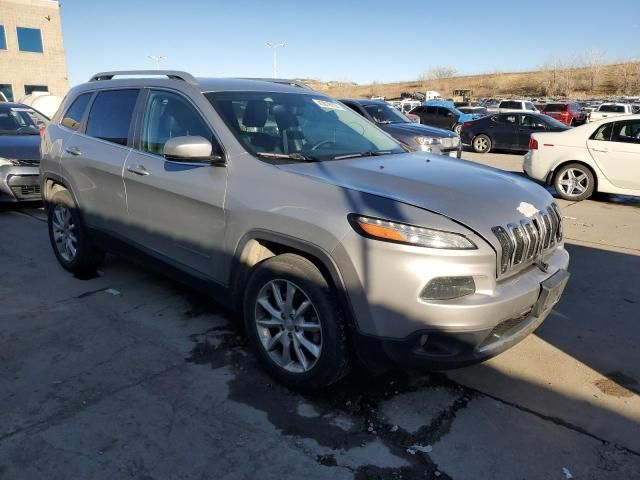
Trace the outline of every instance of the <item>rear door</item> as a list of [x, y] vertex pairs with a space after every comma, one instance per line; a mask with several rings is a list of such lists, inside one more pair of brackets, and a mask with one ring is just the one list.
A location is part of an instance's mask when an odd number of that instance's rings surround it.
[[495, 148], [514, 149], [518, 144], [519, 114], [515, 113], [504, 113], [496, 116], [492, 131], [493, 142]]
[[62, 160], [65, 175], [70, 177], [73, 189], [86, 222], [91, 227], [118, 233], [125, 229], [127, 217], [125, 193], [122, 177], [122, 170], [130, 148], [133, 115], [140, 89], [112, 89], [100, 91], [93, 96], [85, 123], [65, 144], [65, 156]]
[[528, 150], [529, 140], [532, 133], [543, 132], [548, 128], [546, 123], [534, 115], [520, 114], [519, 117], [519, 125], [517, 138], [517, 142], [515, 148], [519, 150]]
[[124, 179], [127, 195], [129, 230], [132, 239], [138, 244], [173, 262], [176, 266], [191, 273], [197, 272], [221, 283], [224, 266], [222, 251], [225, 228], [224, 200], [226, 191], [227, 169], [222, 165], [214, 165], [210, 162], [181, 162], [167, 160], [163, 155], [164, 144], [171, 138], [182, 136], [202, 136], [211, 141], [217, 154], [221, 150], [212, 129], [196, 106], [186, 97], [180, 93], [162, 89], [151, 89], [145, 92], [134, 149], [128, 158], [124, 170]]
[[625, 121], [613, 122], [601, 126], [588, 141], [588, 147], [593, 157], [604, 174], [613, 185], [620, 188], [636, 190], [640, 190], [640, 120], [629, 120]]

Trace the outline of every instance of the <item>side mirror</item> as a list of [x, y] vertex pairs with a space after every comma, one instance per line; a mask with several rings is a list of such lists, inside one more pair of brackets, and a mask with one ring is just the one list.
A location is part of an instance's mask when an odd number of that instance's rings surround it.
[[217, 155], [212, 155], [213, 148], [211, 142], [205, 138], [200, 136], [180, 136], [169, 139], [165, 144], [163, 150], [163, 154], [166, 159], [174, 161], [193, 162], [207, 162], [216, 163], [221, 161], [223, 158]]

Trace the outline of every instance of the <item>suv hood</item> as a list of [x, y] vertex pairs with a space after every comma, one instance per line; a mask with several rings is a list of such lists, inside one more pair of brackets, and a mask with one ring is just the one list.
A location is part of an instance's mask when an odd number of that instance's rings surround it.
[[39, 160], [40, 158], [39, 148], [40, 142], [40, 135], [0, 135], [0, 157], [11, 159], [24, 160]]
[[497, 239], [491, 231], [492, 227], [522, 220], [530, 215], [532, 210], [541, 210], [552, 204], [552, 197], [545, 189], [523, 177], [466, 161], [443, 157], [422, 152], [312, 163], [280, 165], [282, 169], [343, 187], [392, 199], [440, 214], [461, 223], [482, 236], [492, 245], [497, 246]]
[[378, 127], [391, 134], [395, 133], [408, 135], [438, 137], [436, 138], [444, 137], [454, 137], [457, 135], [451, 131], [428, 126], [423, 124], [412, 123], [406, 122], [408, 123], [386, 124], [377, 124]]

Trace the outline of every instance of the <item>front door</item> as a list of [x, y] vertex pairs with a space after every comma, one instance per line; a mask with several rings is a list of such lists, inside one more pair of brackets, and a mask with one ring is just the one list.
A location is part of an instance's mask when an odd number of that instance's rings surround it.
[[225, 229], [224, 201], [228, 170], [222, 165], [213, 165], [209, 162], [178, 162], [165, 159], [163, 155], [164, 143], [171, 138], [181, 136], [201, 136], [211, 140], [215, 150], [219, 151], [212, 130], [198, 110], [186, 97], [172, 91], [151, 89], [146, 94], [144, 111], [136, 141], [136, 147], [127, 158], [124, 173], [131, 236], [136, 243], [168, 259], [188, 272], [202, 274], [222, 284], [223, 266], [222, 251]]
[[625, 121], [612, 122], [601, 126], [588, 141], [588, 146], [591, 154], [606, 177], [614, 186], [625, 189], [640, 190], [640, 120], [627, 120]]

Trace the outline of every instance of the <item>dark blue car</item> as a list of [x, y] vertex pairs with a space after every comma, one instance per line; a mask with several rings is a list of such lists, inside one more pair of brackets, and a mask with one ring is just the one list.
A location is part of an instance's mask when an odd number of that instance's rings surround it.
[[455, 133], [460, 134], [461, 127], [465, 123], [482, 117], [484, 115], [478, 114], [472, 114], [464, 113], [457, 109], [452, 101], [434, 100], [424, 102], [419, 106], [409, 112], [420, 117], [420, 123], [423, 124], [454, 131]]

